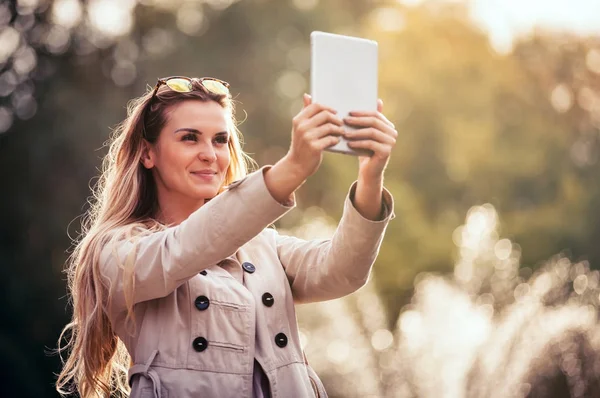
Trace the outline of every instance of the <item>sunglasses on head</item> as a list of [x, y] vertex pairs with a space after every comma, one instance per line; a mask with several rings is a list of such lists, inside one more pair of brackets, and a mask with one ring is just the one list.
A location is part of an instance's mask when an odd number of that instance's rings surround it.
[[195, 78], [191, 78], [183, 76], [171, 76], [173, 77], [159, 78], [152, 94], [152, 98], [155, 96], [158, 90], [163, 84], [168, 86], [171, 89], [177, 92], [186, 93], [193, 91], [193, 81], [199, 82], [202, 86], [205, 89], [209, 92], [220, 95], [229, 95], [229, 83], [216, 78], [209, 77]]
[[[194, 91], [193, 81], [199, 82], [203, 88], [208, 92], [219, 95], [229, 95], [229, 83], [219, 79], [210, 77], [195, 78], [191, 78], [183, 76], [170, 76], [172, 77], [159, 78], [153, 91], [149, 103], [153, 100], [161, 86], [164, 85], [168, 86], [171, 90], [182, 93], [188, 93]], [[144, 122], [143, 127], [143, 134], [145, 138], [147, 136]], [[145, 119], [148, 106], [144, 111], [144, 121]]]

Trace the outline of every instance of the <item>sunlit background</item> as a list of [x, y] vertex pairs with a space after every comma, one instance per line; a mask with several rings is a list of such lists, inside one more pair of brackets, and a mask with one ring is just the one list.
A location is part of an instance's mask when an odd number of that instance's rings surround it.
[[[428, 397], [456, 398], [547, 397], [600, 397], [600, 272], [600, 2], [595, 0], [466, 0], [462, 1], [286, 0], [22, 0], [0, 2], [0, 291], [5, 305], [0, 307], [0, 397], [52, 397], [59, 358], [48, 355], [69, 315], [63, 270], [71, 237], [75, 236], [111, 130], [125, 115], [126, 102], [167, 75], [216, 76], [231, 83], [247, 151], [262, 165], [275, 162], [288, 150], [291, 119], [301, 108], [301, 94], [309, 89], [309, 35], [313, 29], [365, 37], [380, 42], [380, 92], [386, 113], [401, 133], [386, 175], [386, 185], [395, 196], [397, 218], [391, 223], [371, 280], [365, 288], [344, 299], [297, 307], [302, 339], [310, 363], [321, 376], [331, 397]], [[307, 238], [330, 237], [341, 214], [343, 199], [357, 172], [355, 158], [327, 153], [322, 169], [298, 191], [298, 208], [279, 223], [278, 230]]]

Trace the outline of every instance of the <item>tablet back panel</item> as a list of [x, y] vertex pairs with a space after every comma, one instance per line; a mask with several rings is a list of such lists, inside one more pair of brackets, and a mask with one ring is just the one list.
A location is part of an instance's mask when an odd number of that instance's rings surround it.
[[[378, 94], [378, 49], [377, 42], [365, 39], [322, 32], [311, 32], [311, 93], [313, 101], [325, 105], [330, 106], [337, 110], [340, 117], [346, 117], [351, 110], [376, 110]], [[329, 150], [346, 153], [353, 151], [348, 148], [344, 140]]]

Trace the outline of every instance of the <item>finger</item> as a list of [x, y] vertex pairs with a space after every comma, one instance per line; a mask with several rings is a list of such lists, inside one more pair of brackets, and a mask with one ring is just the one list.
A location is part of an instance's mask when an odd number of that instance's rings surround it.
[[381, 113], [383, 110], [383, 103], [382, 99], [378, 99], [377, 102], [377, 111]]
[[380, 120], [381, 120], [388, 125], [393, 128], [395, 128], [395, 125], [389, 120], [381, 112], [377, 111], [351, 111], [353, 112], [349, 112], [349, 116], [352, 117], [375, 117]]
[[306, 131], [315, 128], [327, 123], [331, 123], [341, 127], [344, 124], [342, 119], [333, 113], [328, 110], [323, 110], [309, 119], [305, 119], [298, 127]]
[[350, 126], [361, 127], [372, 127], [382, 131], [387, 134], [395, 138], [399, 135], [392, 125], [388, 124], [388, 122], [380, 118], [373, 114], [368, 116], [351, 116], [344, 118], [344, 122]]
[[337, 136], [327, 136], [325, 137], [320, 139], [315, 142], [314, 147], [319, 150], [321, 151], [334, 145], [335, 145], [340, 142], [341, 137]]
[[303, 101], [304, 107], [306, 107], [312, 103], [312, 98], [309, 94], [305, 93], [303, 96]]
[[382, 131], [372, 127], [368, 127], [370, 128], [365, 128], [353, 130], [348, 130], [344, 132], [344, 136], [350, 140], [372, 140], [381, 143], [393, 146], [396, 144], [396, 139], [390, 135]]
[[341, 126], [331, 123], [327, 123], [322, 125], [308, 131], [305, 137], [308, 141], [317, 140], [329, 135], [337, 136], [341, 136], [344, 134], [344, 130]]
[[371, 140], [360, 140], [358, 141], [348, 141], [348, 147], [355, 149], [363, 149], [370, 150], [375, 154], [373, 155], [378, 155], [384, 158], [388, 158], [390, 156], [392, 147], [388, 145]]
[[312, 117], [320, 112], [325, 110], [330, 112], [334, 114], [338, 112], [333, 108], [316, 103], [311, 103], [311, 104], [303, 108], [293, 119], [294, 124], [299, 124], [303, 121]]

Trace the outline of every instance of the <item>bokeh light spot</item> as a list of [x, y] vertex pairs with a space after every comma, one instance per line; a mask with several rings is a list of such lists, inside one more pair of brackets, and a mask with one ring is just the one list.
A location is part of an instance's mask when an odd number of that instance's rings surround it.
[[496, 256], [501, 260], [505, 260], [509, 258], [512, 252], [512, 242], [508, 239], [502, 239], [495, 243], [494, 250]]
[[597, 74], [600, 74], [600, 50], [596, 49], [592, 49], [590, 50], [589, 50], [586, 56], [586, 64], [589, 70]]
[[137, 75], [137, 71], [135, 65], [130, 62], [126, 61], [115, 64], [111, 71], [111, 77], [117, 86], [126, 86], [134, 82]]
[[32, 13], [38, 8], [40, 1], [41, 0], [18, 0], [17, 3], [17, 10], [19, 14], [23, 14], [23, 15]]
[[536, 278], [533, 282], [532, 287], [532, 292], [536, 295], [541, 297], [547, 293], [551, 289], [552, 285], [552, 278], [550, 274], [544, 273]]
[[107, 36], [112, 37], [122, 36], [130, 31], [133, 23], [132, 16], [132, 9], [135, 3], [129, 0], [124, 1], [110, 0], [95, 0], [90, 3], [88, 7], [88, 13], [91, 24], [97, 31]]
[[5, 4], [0, 4], [0, 26], [3, 26], [8, 25], [12, 17], [12, 13], [8, 2], [3, 3]]
[[293, 4], [298, 10], [307, 11], [314, 9], [318, 4], [318, 0], [293, 0]]
[[560, 84], [554, 88], [551, 94], [550, 100], [552, 105], [556, 111], [560, 113], [564, 113], [568, 111], [572, 107], [573, 101], [573, 96], [569, 87], [564, 84]]
[[143, 48], [148, 54], [157, 56], [160, 55], [165, 55], [169, 53], [173, 50], [173, 35], [170, 31], [163, 29], [157, 28], [153, 28], [142, 38]]
[[37, 63], [37, 56], [35, 52], [31, 47], [27, 46], [28, 47], [23, 47], [16, 52], [14, 56], [13, 67], [14, 71], [21, 75], [27, 75], [36, 67]]
[[397, 8], [387, 7], [382, 7], [374, 10], [371, 15], [373, 22], [377, 27], [383, 31], [393, 32], [402, 30], [405, 25], [405, 19], [403, 14], [401, 10]]
[[595, 93], [596, 92], [587, 86], [582, 88], [578, 91], [578, 95], [577, 100], [580, 106], [587, 111], [591, 111], [595, 108], [600, 107], [600, 99], [599, 95]]
[[420, 314], [415, 311], [410, 310], [403, 313], [400, 317], [400, 328], [402, 332], [408, 335], [407, 338], [411, 339], [409, 337], [420, 333], [422, 324], [422, 318]]
[[51, 53], [56, 54], [61, 54], [65, 52], [68, 48], [70, 41], [70, 34], [68, 30], [61, 26], [55, 25], [49, 31], [45, 38], [45, 43], [46, 47]]
[[298, 71], [288, 70], [281, 74], [277, 81], [277, 88], [278, 92], [281, 96], [286, 97], [292, 99], [297, 97], [302, 94], [306, 87], [306, 80]]
[[17, 30], [11, 27], [5, 27], [0, 33], [0, 43], [3, 43], [0, 46], [0, 63], [4, 63], [10, 58], [17, 48], [18, 48], [21, 36]]
[[392, 345], [393, 341], [393, 335], [389, 330], [385, 329], [380, 329], [374, 332], [371, 338], [371, 343], [374, 349], [378, 351], [382, 351], [388, 348]]
[[53, 4], [52, 8], [51, 19], [54, 23], [68, 29], [75, 27], [80, 22], [82, 15], [82, 7], [79, 0], [56, 0]]
[[208, 25], [208, 21], [205, 17], [201, 9], [195, 6], [184, 6], [179, 9], [177, 13], [177, 26], [180, 31], [188, 35], [198, 35], [204, 33], [207, 29]]
[[530, 290], [530, 285], [527, 283], [520, 283], [514, 290], [514, 297], [516, 301], [521, 301], [529, 294]]
[[11, 70], [4, 72], [0, 77], [0, 96], [4, 97], [9, 95], [13, 92], [16, 87], [18, 83], [15, 73]]
[[332, 363], [340, 364], [346, 361], [349, 356], [350, 350], [349, 346], [345, 341], [337, 339], [331, 342], [327, 347], [327, 357]]
[[585, 274], [583, 275], [579, 275], [574, 279], [573, 283], [573, 287], [575, 292], [580, 295], [584, 293], [588, 286], [588, 279], [586, 275]]

